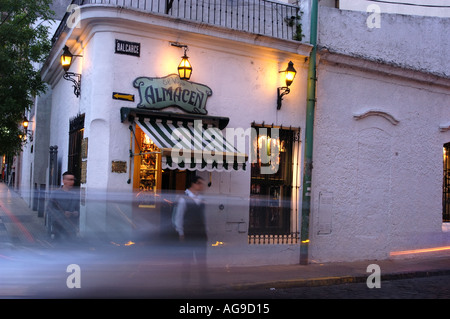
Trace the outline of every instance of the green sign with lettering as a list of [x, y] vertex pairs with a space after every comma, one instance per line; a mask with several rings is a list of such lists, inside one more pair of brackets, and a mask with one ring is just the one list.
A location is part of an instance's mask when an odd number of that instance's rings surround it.
[[140, 102], [137, 106], [138, 108], [161, 109], [172, 106], [176, 106], [189, 113], [207, 114], [206, 106], [207, 98], [212, 95], [212, 90], [207, 86], [202, 84], [181, 80], [178, 75], [172, 74], [165, 77], [158, 78], [156, 77], [140, 77], [136, 79], [133, 84], [139, 91], [140, 98]]

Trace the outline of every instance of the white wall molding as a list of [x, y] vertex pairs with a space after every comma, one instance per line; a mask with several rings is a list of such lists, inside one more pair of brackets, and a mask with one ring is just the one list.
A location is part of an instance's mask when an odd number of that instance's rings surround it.
[[370, 116], [378, 116], [383, 118], [390, 122], [393, 125], [397, 125], [400, 121], [397, 119], [391, 114], [385, 111], [384, 111], [377, 109], [369, 109], [356, 113], [354, 113], [353, 116], [355, 120], [360, 120]]
[[441, 124], [439, 127], [439, 128], [441, 132], [445, 132], [450, 131], [450, 121], [445, 124]]

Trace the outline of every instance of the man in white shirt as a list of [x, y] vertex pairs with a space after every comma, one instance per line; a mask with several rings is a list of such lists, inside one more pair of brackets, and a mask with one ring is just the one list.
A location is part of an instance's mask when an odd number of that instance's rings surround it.
[[187, 196], [193, 200], [200, 208], [203, 202], [203, 197], [202, 199], [201, 194], [205, 187], [205, 183], [203, 179], [199, 176], [195, 176], [189, 188], [185, 190], [185, 196], [181, 196], [178, 201], [175, 214], [175, 228], [179, 235], [180, 241], [184, 241], [184, 222], [185, 214], [187, 206], [186, 197]]
[[174, 218], [175, 228], [179, 235], [180, 241], [182, 243], [183, 255], [182, 283], [185, 289], [190, 280], [191, 265], [195, 257], [197, 261], [202, 287], [208, 284], [207, 275], [206, 259], [207, 241], [207, 234], [205, 216], [205, 204], [200, 194], [205, 190], [205, 180], [199, 176], [194, 176], [188, 189], [186, 189], [185, 194], [179, 198]]

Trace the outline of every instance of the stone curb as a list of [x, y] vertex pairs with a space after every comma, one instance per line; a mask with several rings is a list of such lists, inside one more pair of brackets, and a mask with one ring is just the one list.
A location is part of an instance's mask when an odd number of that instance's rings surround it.
[[[366, 282], [369, 274], [366, 275], [345, 276], [329, 277], [321, 277], [305, 279], [296, 279], [271, 281], [256, 283], [240, 284], [232, 285], [232, 289], [237, 290], [245, 290], [268, 289], [279, 289], [309, 287], [327, 286], [345, 284]], [[450, 269], [437, 269], [439, 270], [418, 271], [395, 273], [381, 275], [381, 281], [397, 280], [428, 277], [435, 276], [441, 276], [450, 275]]]

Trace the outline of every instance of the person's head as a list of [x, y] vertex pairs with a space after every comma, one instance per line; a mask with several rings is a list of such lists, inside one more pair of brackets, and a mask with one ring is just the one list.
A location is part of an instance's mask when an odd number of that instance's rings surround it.
[[73, 173], [69, 171], [65, 171], [67, 172], [64, 172], [62, 177], [63, 181], [63, 187], [66, 189], [71, 189], [73, 186], [75, 181], [75, 177]]
[[205, 190], [205, 182], [203, 178], [199, 176], [195, 175], [191, 180], [189, 189], [193, 192], [195, 193], [199, 193]]

